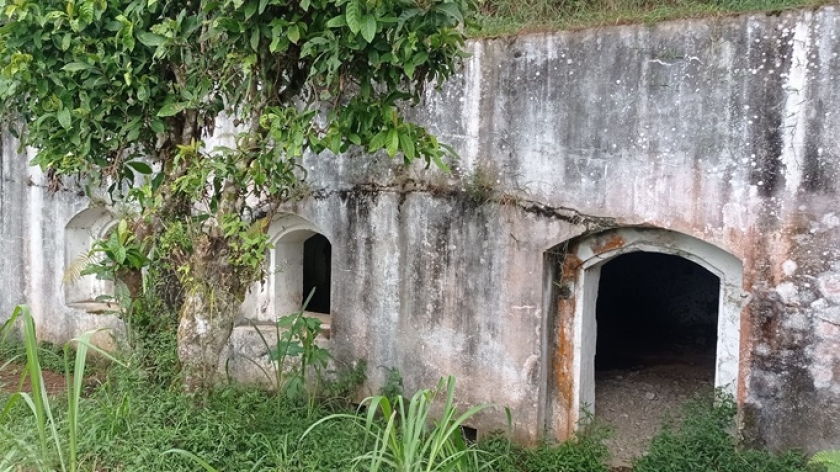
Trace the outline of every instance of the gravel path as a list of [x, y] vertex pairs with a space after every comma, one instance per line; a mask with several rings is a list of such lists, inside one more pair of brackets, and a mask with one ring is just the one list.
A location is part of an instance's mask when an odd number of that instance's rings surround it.
[[714, 355], [706, 353], [645, 360], [648, 366], [596, 371], [596, 421], [610, 425], [613, 432], [607, 443], [612, 456], [611, 465], [615, 467], [624, 467], [629, 465], [634, 457], [642, 455], [647, 449], [651, 439], [658, 430], [665, 415], [677, 417], [683, 404], [697, 393], [712, 391], [714, 379]]

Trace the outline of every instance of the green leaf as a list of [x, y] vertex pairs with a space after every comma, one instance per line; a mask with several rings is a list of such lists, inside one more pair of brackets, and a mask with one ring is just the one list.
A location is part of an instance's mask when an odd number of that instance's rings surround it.
[[371, 43], [375, 37], [377, 26], [377, 22], [375, 17], [371, 14], [364, 15], [363, 23], [361, 29], [361, 34], [367, 43]]
[[166, 42], [166, 38], [160, 35], [153, 33], [144, 31], [137, 33], [137, 39], [144, 45], [151, 48], [159, 46]]
[[173, 116], [179, 113], [185, 109], [188, 103], [185, 102], [175, 102], [166, 104], [161, 108], [157, 114], [158, 117], [166, 117]]
[[66, 51], [69, 49], [71, 42], [72, 36], [68, 33], [63, 36], [60, 47], [62, 51]]
[[363, 16], [362, 18], [361, 7], [357, 1], [352, 0], [347, 4], [346, 11], [346, 22], [352, 33], [359, 33], [362, 28]]
[[256, 14], [258, 8], [258, 4], [254, 1], [250, 1], [245, 5], [244, 10], [246, 20], [251, 18], [254, 14]]
[[368, 151], [371, 152], [375, 152], [384, 147], [385, 142], [387, 135], [388, 137], [387, 131], [384, 130], [374, 135], [369, 144]]
[[415, 146], [413, 141], [411, 137], [408, 133], [400, 133], [399, 136], [400, 146], [405, 156], [408, 161], [412, 161], [415, 157]]
[[83, 70], [89, 70], [95, 68], [89, 64], [81, 62], [71, 62], [62, 67], [62, 70], [69, 72], [75, 72]]
[[66, 108], [63, 108], [57, 111], [57, 118], [60, 125], [65, 129], [69, 129], [71, 122], [71, 117], [70, 110]]
[[257, 52], [259, 47], [260, 37], [260, 32], [259, 28], [255, 28], [252, 32], [250, 38], [250, 45], [253, 51]]
[[386, 141], [386, 149], [390, 157], [394, 157], [399, 149], [399, 137], [398, 133], [396, 129], [391, 129], [388, 133]]
[[327, 21], [326, 26], [329, 28], [337, 28], [347, 26], [346, 16], [337, 16]]
[[290, 26], [287, 32], [287, 36], [290, 41], [295, 44], [297, 44], [300, 39], [300, 30], [298, 26], [297, 25], [293, 25], [291, 26]]
[[147, 163], [140, 161], [131, 161], [126, 163], [126, 165], [132, 168], [136, 172], [144, 175], [148, 175], [152, 173], [152, 168]]
[[300, 6], [304, 11], [308, 11], [311, 2], [309, 1], [311, 0], [301, 0], [300, 2]]
[[156, 119], [151, 119], [149, 123], [149, 125], [153, 132], [157, 134], [163, 133], [165, 129], [165, 125], [164, 125], [163, 121]]
[[460, 23], [463, 23], [464, 19], [462, 14], [456, 3], [443, 3], [438, 5], [437, 9], [443, 12]]

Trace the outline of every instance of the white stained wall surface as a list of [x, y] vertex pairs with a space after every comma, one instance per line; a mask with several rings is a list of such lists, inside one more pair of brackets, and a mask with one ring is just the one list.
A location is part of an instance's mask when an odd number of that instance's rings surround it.
[[[534, 442], [546, 431], [563, 439], [573, 428], [584, 378], [585, 328], [571, 345], [563, 328], [588, 319], [563, 313], [551, 287], [566, 260], [565, 241], [617, 228], [658, 228], [702, 242], [740, 263], [742, 279], [730, 278], [720, 317], [717, 384], [734, 386], [746, 437], [758, 446], [832, 448], [840, 441], [840, 244], [840, 141], [840, 86], [840, 13], [835, 6], [814, 10], [626, 26], [471, 42], [463, 71], [438, 92], [431, 87], [413, 115], [463, 155], [449, 175], [358, 153], [306, 157], [311, 197], [286, 208], [332, 242], [331, 348], [337, 359], [347, 364], [364, 358], [370, 367], [364, 390], [374, 392], [385, 382], [386, 367], [400, 369], [408, 391], [435, 385], [441, 375], [457, 376], [459, 405], [491, 402], [513, 408], [516, 438]], [[90, 205], [74, 190], [48, 194], [43, 176], [16, 152], [17, 143], [4, 132], [0, 186], [0, 287], [0, 312], [8, 314], [15, 303], [29, 303], [38, 317], [42, 338], [59, 341], [96, 324], [120, 326], [115, 319], [73, 310], [65, 304], [62, 282], [67, 222]], [[267, 322], [295, 303], [294, 288], [275, 276], [257, 288], [241, 315]], [[486, 410], [474, 420], [479, 433], [505, 427], [504, 413]], [[294, 257], [279, 249], [270, 268], [295, 266]], [[685, 253], [715, 265], [693, 249]]]

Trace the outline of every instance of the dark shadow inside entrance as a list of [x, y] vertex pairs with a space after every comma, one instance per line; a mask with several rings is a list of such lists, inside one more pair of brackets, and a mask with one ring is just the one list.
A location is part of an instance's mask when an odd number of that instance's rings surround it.
[[315, 291], [306, 308], [307, 311], [324, 314], [330, 314], [330, 292], [331, 270], [331, 245], [328, 239], [322, 235], [317, 234], [304, 241], [303, 262], [303, 296], [307, 298], [314, 287]]
[[714, 386], [720, 279], [702, 267], [682, 257], [655, 253], [636, 252], [618, 256], [601, 267], [596, 311], [597, 329], [595, 361], [595, 411], [597, 419], [610, 425], [615, 433], [606, 441], [615, 465], [625, 465], [646, 451], [650, 440], [660, 426], [664, 415], [679, 417], [682, 405], [697, 394], [711, 392]]
[[715, 353], [720, 285], [719, 278], [702, 267], [682, 257], [656, 253], [636, 252], [619, 256], [605, 264], [601, 269], [596, 315], [598, 326], [595, 365], [596, 371], [602, 370], [643, 367], [680, 360], [697, 363]]

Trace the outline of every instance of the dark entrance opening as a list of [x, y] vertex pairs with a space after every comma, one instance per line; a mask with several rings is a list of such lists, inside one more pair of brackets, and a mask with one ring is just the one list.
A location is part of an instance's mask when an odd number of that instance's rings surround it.
[[644, 367], [681, 358], [697, 361], [715, 353], [720, 285], [718, 277], [693, 262], [677, 256], [654, 253], [637, 252], [619, 256], [602, 266], [596, 310], [596, 317], [598, 326], [595, 365], [596, 371], [619, 368]]
[[331, 245], [325, 236], [317, 234], [304, 241], [303, 262], [303, 296], [307, 298], [314, 287], [315, 292], [306, 309], [307, 311], [325, 314], [330, 314], [330, 292], [331, 270]]
[[597, 329], [595, 363], [595, 412], [598, 419], [612, 425], [615, 433], [608, 443], [614, 459], [620, 463], [627, 462], [646, 451], [650, 439], [660, 426], [664, 414], [679, 415], [682, 405], [697, 394], [713, 391], [714, 383], [720, 284], [719, 278], [701, 266], [681, 257], [657, 253], [635, 252], [618, 256], [601, 267], [596, 312]]

